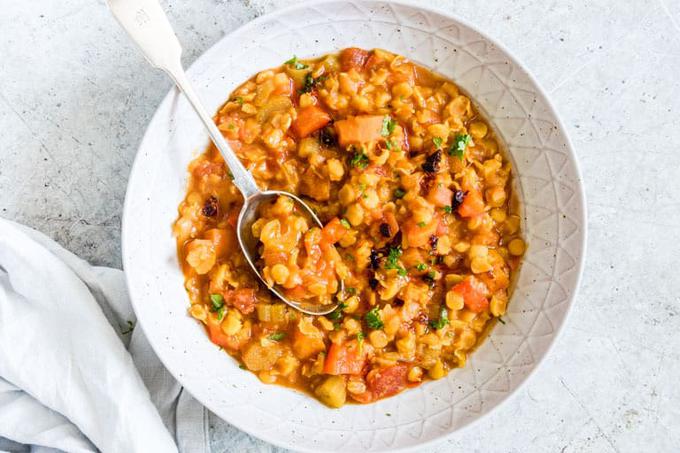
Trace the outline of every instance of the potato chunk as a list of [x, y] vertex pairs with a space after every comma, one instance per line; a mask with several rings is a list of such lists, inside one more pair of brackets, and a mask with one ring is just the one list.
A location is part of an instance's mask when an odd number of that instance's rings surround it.
[[346, 393], [345, 378], [342, 376], [330, 376], [320, 385], [316, 388], [315, 393], [321, 402], [333, 408], [338, 408], [344, 405], [346, 398]]
[[263, 347], [259, 341], [255, 341], [246, 347], [243, 353], [242, 359], [247, 368], [252, 371], [259, 371], [271, 369], [282, 355], [283, 351], [280, 345], [274, 344]]

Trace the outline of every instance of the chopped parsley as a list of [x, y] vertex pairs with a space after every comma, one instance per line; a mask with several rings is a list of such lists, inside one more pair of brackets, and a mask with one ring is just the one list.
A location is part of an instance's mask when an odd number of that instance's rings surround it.
[[402, 249], [399, 247], [390, 247], [388, 254], [389, 255], [386, 257], [385, 270], [396, 269], [399, 276], [407, 276], [407, 271], [402, 266], [398, 264], [398, 260], [402, 253]]
[[242, 370], [247, 370], [246, 366], [242, 364], [240, 366], [239, 364], [239, 368]]
[[214, 312], [218, 310], [224, 306], [224, 299], [222, 295], [220, 294], [210, 294], [210, 299], [212, 307], [212, 311]]
[[368, 156], [361, 151], [357, 151], [359, 152], [355, 152], [350, 160], [350, 165], [357, 168], [363, 169], [367, 167], [369, 162], [368, 157]]
[[401, 150], [401, 147], [396, 143], [391, 140], [387, 140], [385, 145], [387, 150], [396, 152]]
[[243, 105], [244, 101], [243, 97], [241, 97], [239, 96], [234, 99], [239, 105]]
[[428, 225], [427, 224], [427, 223], [423, 221], [419, 222], [417, 224], [418, 227], [422, 228]]
[[427, 277], [431, 279], [435, 279], [436, 275], [436, 272], [434, 270], [430, 270], [427, 274]]
[[430, 327], [436, 330], [442, 329], [444, 327], [449, 324], [448, 313], [445, 307], [442, 306], [439, 313], [439, 318], [436, 320], [431, 320], [429, 324]]
[[376, 306], [369, 311], [365, 314], [364, 318], [369, 328], [374, 329], [381, 329], [385, 326], [381, 319], [380, 314]]
[[285, 338], [286, 334], [285, 332], [275, 332], [268, 337], [269, 340], [276, 341], [280, 341]]
[[363, 351], [363, 345], [365, 337], [364, 333], [360, 331], [356, 334], [356, 338], [358, 343], [359, 351], [360, 355]]
[[358, 290], [354, 287], [348, 287], [346, 290], [349, 295], [356, 295], [357, 291]]
[[468, 134], [460, 134], [456, 136], [454, 141], [449, 149], [449, 154], [452, 156], [459, 157], [457, 158], [462, 159], [467, 146], [471, 140], [471, 136]]
[[443, 139], [440, 137], [433, 137], [433, 139], [432, 140], [436, 150], [440, 149], [443, 143]]
[[347, 219], [343, 218], [340, 221], [341, 225], [346, 228], [349, 229], [351, 228], [351, 225]]
[[394, 192], [394, 197], [398, 199], [400, 199], [404, 197], [406, 193], [407, 192], [400, 188], [396, 188]]
[[383, 118], [382, 128], [381, 129], [381, 134], [383, 137], [387, 137], [391, 135], [396, 125], [396, 121], [393, 119], [388, 115]]
[[419, 264], [415, 266], [418, 271], [423, 271], [427, 269], [427, 265], [424, 263], [419, 263]]
[[309, 66], [300, 62], [299, 63], [297, 56], [294, 55], [293, 57], [285, 62], [283, 63], [285, 64], [292, 67], [297, 70], [305, 69]]
[[452, 206], [444, 206], [443, 209], [444, 212], [448, 214], [451, 214], [453, 211]]
[[325, 316], [332, 321], [336, 321], [340, 319], [343, 315], [343, 310], [348, 306], [344, 303], [343, 302], [339, 303], [335, 310]]

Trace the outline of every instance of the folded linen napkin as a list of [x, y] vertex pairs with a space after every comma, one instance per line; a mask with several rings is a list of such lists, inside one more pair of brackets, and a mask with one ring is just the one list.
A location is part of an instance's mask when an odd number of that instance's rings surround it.
[[67, 251], [42, 234], [0, 218], [0, 451], [126, 452], [209, 452], [207, 411], [180, 386], [161, 364], [140, 329], [133, 329], [135, 318], [127, 296], [122, 270], [94, 267]]

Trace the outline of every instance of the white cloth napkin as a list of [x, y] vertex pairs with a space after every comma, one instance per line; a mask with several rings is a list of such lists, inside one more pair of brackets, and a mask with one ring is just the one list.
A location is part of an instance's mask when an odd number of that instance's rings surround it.
[[132, 329], [136, 321], [127, 296], [122, 270], [94, 267], [67, 251], [45, 236], [15, 223], [0, 218], [0, 451], [69, 452], [90, 452], [94, 451], [134, 453], [177, 452], [209, 452], [207, 411], [180, 386], [161, 364], [140, 329]]

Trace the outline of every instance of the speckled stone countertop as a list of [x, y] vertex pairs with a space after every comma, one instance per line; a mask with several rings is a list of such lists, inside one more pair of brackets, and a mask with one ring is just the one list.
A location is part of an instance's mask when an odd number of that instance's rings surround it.
[[[680, 201], [680, 0], [584, 0], [569, 2], [524, 0], [513, 1], [431, 0], [423, 3], [458, 14], [507, 46], [530, 69], [554, 101], [574, 143], [586, 185], [589, 215], [588, 257], [582, 286], [566, 330], [544, 364], [517, 395], [480, 423], [450, 439], [431, 451], [524, 452], [665, 452], [680, 451]], [[172, 85], [162, 73], [151, 70], [111, 17], [102, 0], [22, 1], [2, 0], [0, 6], [0, 215], [38, 228], [84, 258], [96, 264], [120, 266], [120, 219], [126, 184], [134, 155], [150, 117]], [[163, 1], [185, 49], [185, 63], [191, 62], [225, 33], [288, 2], [265, 0]], [[279, 450], [212, 418], [211, 435], [214, 451], [259, 452]]]

